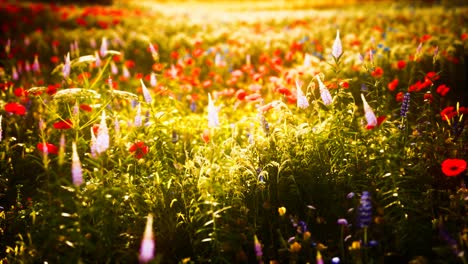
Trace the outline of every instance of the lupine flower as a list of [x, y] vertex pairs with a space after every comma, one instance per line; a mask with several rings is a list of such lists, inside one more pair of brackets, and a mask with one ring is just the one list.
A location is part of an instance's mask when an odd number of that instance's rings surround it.
[[110, 65], [111, 67], [111, 72], [113, 75], [117, 75], [119, 71], [118, 72], [118, 68], [114, 61], [111, 61]]
[[79, 186], [83, 183], [82, 170], [81, 164], [77, 150], [76, 144], [74, 141], [72, 144], [72, 170], [71, 168], [72, 175], [72, 179], [73, 183], [75, 186]]
[[340, 262], [340, 258], [338, 257], [334, 257], [331, 259], [331, 263], [334, 264], [339, 264]]
[[111, 89], [115, 88], [113, 86], [113, 81], [111, 76], [109, 76], [107, 80], [107, 83], [110, 89]]
[[17, 70], [15, 66], [13, 66], [12, 69], [12, 78], [13, 80], [17, 80], [19, 79], [19, 75]]
[[359, 226], [362, 228], [367, 227], [371, 224], [372, 218], [372, 210], [371, 197], [369, 192], [364, 190], [361, 196], [360, 203], [358, 210], [359, 216]]
[[215, 106], [210, 94], [208, 94], [208, 127], [212, 128], [214, 127], [218, 127], [219, 125], [218, 109]]
[[416, 55], [420, 55], [418, 54], [420, 53], [422, 49], [422, 44], [424, 43], [420, 42], [416, 50]]
[[149, 48], [151, 53], [154, 60], [157, 60], [159, 56], [157, 51], [154, 47], [152, 43], [149, 43]]
[[142, 125], [141, 109], [141, 105], [138, 103], [136, 107], [137, 108], [135, 117], [134, 122], [134, 126], [139, 127]]
[[336, 37], [332, 47], [332, 55], [333, 55], [335, 59], [337, 59], [341, 56], [342, 52], [342, 46], [339, 34], [339, 30], [337, 30]]
[[157, 80], [156, 75], [153, 71], [150, 76], [150, 83], [151, 87], [156, 87], [157, 85]]
[[144, 83], [142, 79], [140, 79], [140, 83], [141, 81], [143, 95], [146, 103], [151, 104], [152, 100], [152, 98], [149, 91]]
[[65, 55], [65, 63], [63, 67], [63, 75], [65, 79], [68, 78], [71, 69], [69, 68], [71, 67], [70, 62], [70, 53], [67, 53], [66, 57]]
[[142, 141], [138, 141], [136, 142], [130, 146], [129, 151], [131, 153], [136, 157], [134, 158], [140, 159], [144, 157], [149, 151], [149, 147], [143, 142]]
[[122, 65], [122, 75], [124, 79], [129, 79], [130, 77], [130, 73], [128, 69], [125, 65]]
[[105, 151], [109, 148], [109, 135], [107, 126], [106, 121], [106, 114], [104, 110], [103, 109], [101, 116], [101, 121], [99, 125], [98, 131], [96, 139], [96, 150], [98, 154], [99, 154]]
[[90, 145], [91, 155], [93, 158], [97, 157], [97, 152], [96, 141], [96, 137], [94, 129], [94, 127], [91, 127], [91, 136]]
[[7, 43], [5, 46], [5, 52], [8, 56], [11, 50], [11, 42], [10, 38], [8, 38]]
[[35, 55], [33, 64], [32, 68], [34, 72], [40, 72], [40, 66], [38, 56], [39, 55]]
[[257, 259], [257, 260], [261, 261], [262, 255], [263, 257], [262, 246], [256, 235], [254, 235], [254, 248]]
[[269, 128], [269, 124], [266, 119], [264, 115], [263, 114], [259, 114], [260, 118], [260, 122], [265, 133], [266, 134], [268, 135], [270, 131]]
[[348, 225], [348, 221], [346, 219], [342, 218], [341, 218], [337, 220], [337, 224], [339, 225], [343, 225], [344, 226]]
[[299, 84], [298, 80], [296, 80], [297, 98], [297, 107], [304, 109], [308, 107], [309, 105], [307, 98], [304, 94], [302, 90], [300, 85]]
[[31, 70], [31, 66], [29, 61], [27, 60], [26, 60], [24, 65], [24, 69], [26, 72], [30, 72]]
[[101, 60], [98, 52], [96, 50], [95, 52], [95, 65], [96, 67], [100, 67], [101, 65]]
[[441, 166], [442, 168], [442, 172], [448, 177], [453, 177], [458, 175], [465, 171], [467, 166], [467, 162], [465, 160], [459, 159], [447, 159], [442, 162]]
[[368, 104], [363, 94], [361, 94], [361, 97], [363, 102], [365, 114], [365, 117], [367, 121], [367, 127], [374, 127], [378, 125], [377, 119], [372, 109]]
[[401, 107], [400, 114], [402, 117], [406, 117], [409, 109], [410, 101], [410, 93], [408, 92], [406, 93], [405, 93]]
[[58, 163], [60, 165], [62, 165], [64, 161], [65, 151], [65, 136], [62, 132], [59, 143], [59, 147], [58, 156], [59, 156]]
[[103, 57], [107, 54], [108, 46], [106, 37], [103, 37], [102, 40], [100, 48], [100, 55]]
[[153, 218], [152, 214], [148, 214], [147, 220], [144, 232], [143, 237], [140, 248], [139, 257], [140, 264], [141, 263], [146, 263], [150, 261], [154, 258], [155, 244], [155, 242], [153, 232]]
[[315, 76], [319, 84], [319, 87], [322, 100], [325, 105], [329, 105], [331, 104], [333, 99], [328, 89], [324, 84], [320, 78], [319, 75], [317, 75]]

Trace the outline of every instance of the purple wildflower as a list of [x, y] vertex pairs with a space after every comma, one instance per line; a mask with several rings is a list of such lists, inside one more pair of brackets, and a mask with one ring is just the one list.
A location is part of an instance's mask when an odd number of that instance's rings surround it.
[[369, 192], [364, 190], [361, 196], [360, 203], [358, 210], [359, 216], [359, 224], [360, 228], [367, 227], [371, 224], [372, 218], [372, 210], [371, 197]]
[[81, 185], [83, 183], [82, 170], [81, 164], [77, 150], [76, 144], [74, 141], [72, 144], [72, 170], [71, 168], [72, 176], [72, 180], [74, 185], [77, 186]]
[[65, 55], [65, 63], [63, 69], [63, 74], [64, 78], [68, 78], [68, 77], [70, 73], [71, 68], [70, 61], [70, 53], [67, 53], [66, 57]]
[[150, 83], [151, 87], [156, 87], [157, 85], [157, 80], [156, 75], [153, 71], [150, 76]]
[[365, 114], [365, 117], [367, 121], [367, 126], [371, 126], [374, 127], [378, 125], [377, 119], [372, 109], [368, 104], [363, 94], [361, 94], [361, 97], [363, 102]]
[[109, 137], [108, 130], [106, 122], [106, 115], [104, 109], [102, 112], [100, 125], [99, 126], [96, 139], [96, 150], [98, 154], [99, 154], [105, 151], [109, 148]]
[[95, 55], [95, 65], [96, 67], [100, 67], [101, 65], [101, 60], [98, 52], [96, 50]]
[[332, 47], [332, 54], [335, 59], [337, 59], [341, 56], [342, 52], [342, 46], [339, 34], [339, 30], [337, 30], [336, 37]]
[[153, 218], [152, 214], [148, 214], [147, 220], [144, 232], [143, 237], [140, 248], [139, 257], [140, 264], [141, 263], [147, 263], [153, 259], [154, 257], [155, 243], [152, 225], [153, 227]]
[[254, 235], [254, 248], [257, 259], [260, 260], [262, 258], [263, 254], [262, 250], [262, 246], [256, 235]]
[[103, 58], [107, 53], [108, 47], [107, 40], [104, 36], [102, 39], [102, 40], [100, 48], [100, 54]]
[[37, 55], [35, 55], [33, 64], [32, 69], [35, 72], [40, 72], [40, 67], [39, 60]]
[[333, 100], [331, 95], [328, 89], [324, 84], [320, 78], [319, 75], [316, 75], [316, 78], [319, 84], [319, 87], [322, 100], [325, 105], [329, 105], [331, 104]]
[[152, 100], [152, 98], [149, 91], [144, 83], [142, 79], [140, 79], [140, 83], [141, 81], [143, 95], [146, 103], [151, 104]]
[[208, 127], [212, 128], [214, 127], [218, 127], [219, 125], [218, 109], [215, 106], [210, 94], [208, 94]]
[[408, 92], [406, 92], [404, 96], [400, 111], [401, 118], [402, 117], [406, 117], [409, 109], [410, 99], [410, 93]]
[[141, 109], [141, 105], [139, 104], [135, 107], [137, 108], [135, 117], [134, 122], [134, 126], [139, 127], [142, 125]]
[[309, 105], [307, 98], [304, 94], [302, 90], [298, 80], [296, 80], [297, 99], [297, 107], [304, 109], [308, 107]]

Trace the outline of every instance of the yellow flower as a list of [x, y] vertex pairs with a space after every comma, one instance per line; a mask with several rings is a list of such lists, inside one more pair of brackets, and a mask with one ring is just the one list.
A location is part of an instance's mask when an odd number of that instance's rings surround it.
[[308, 231], [306, 231], [305, 233], [304, 231], [303, 237], [304, 241], [306, 241], [310, 239], [311, 235], [312, 234]]
[[295, 253], [299, 252], [301, 249], [301, 244], [296, 241], [294, 242], [290, 245], [290, 252]]
[[279, 207], [278, 210], [278, 212], [280, 216], [284, 216], [286, 212], [286, 208], [284, 207]]
[[353, 241], [351, 247], [350, 245], [349, 250], [359, 250], [361, 246], [360, 243], [360, 241]]

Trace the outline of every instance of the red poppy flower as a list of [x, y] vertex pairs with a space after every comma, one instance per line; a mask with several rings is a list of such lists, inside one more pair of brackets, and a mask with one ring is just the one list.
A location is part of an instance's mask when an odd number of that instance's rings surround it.
[[366, 127], [367, 131], [368, 130], [374, 129], [374, 128], [379, 126], [385, 121], [386, 117], [387, 116], [381, 116], [377, 117], [377, 124], [376, 126], [368, 125]]
[[243, 101], [247, 95], [246, 91], [242, 89], [240, 89], [236, 92], [236, 96], [238, 100]]
[[58, 56], [52, 56], [50, 59], [50, 61], [54, 64], [58, 64], [60, 60]]
[[136, 142], [130, 146], [129, 151], [131, 153], [136, 157], [134, 158], [140, 159], [144, 157], [149, 151], [148, 145], [147, 147], [144, 142], [140, 141], [138, 141]]
[[42, 153], [54, 154], [58, 154], [58, 147], [50, 143], [38, 143], [36, 147]]
[[206, 143], [208, 143], [210, 140], [210, 131], [209, 129], [205, 129], [202, 134], [201, 136], [203, 141]]
[[395, 90], [397, 87], [399, 83], [399, 80], [397, 79], [395, 79], [389, 83], [388, 84], [388, 89], [391, 91], [395, 91]]
[[461, 40], [463, 41], [467, 39], [468, 39], [468, 33], [463, 33], [461, 36]]
[[406, 62], [403, 60], [401, 60], [397, 62], [397, 68], [400, 70], [404, 69], [406, 66]]
[[429, 38], [430, 40], [432, 36], [428, 34], [423, 35], [420, 39], [420, 42], [425, 42], [429, 40]]
[[91, 112], [92, 111], [92, 107], [86, 104], [81, 104], [79, 107], [80, 109], [87, 112]]
[[403, 101], [404, 93], [403, 92], [399, 92], [396, 96], [396, 101], [398, 102], [402, 102]]
[[453, 106], [449, 106], [442, 110], [440, 114], [442, 119], [442, 120], [446, 121], [445, 120], [451, 119], [458, 114], [457, 113], [457, 112]]
[[258, 101], [262, 99], [260, 94], [256, 93], [252, 94], [251, 94], [244, 97], [245, 100], [247, 101], [254, 102]]
[[439, 85], [436, 89], [436, 92], [442, 96], [445, 96], [450, 90], [450, 88], [444, 84], [441, 84], [443, 85]]
[[440, 79], [440, 75], [439, 75], [435, 72], [428, 72], [425, 77], [425, 82], [428, 82], [430, 84], [434, 82], [436, 80]]
[[465, 160], [459, 159], [447, 159], [442, 162], [441, 167], [442, 165], [442, 171], [446, 176], [451, 177], [456, 176], [460, 174], [464, 171], [466, 170], [466, 168], [467, 164]]
[[23, 96], [27, 96], [28, 95], [28, 91], [22, 88], [18, 88], [14, 90], [14, 92], [15, 96], [19, 97]]
[[72, 128], [73, 124], [70, 119], [65, 119], [67, 120], [61, 120], [53, 124], [53, 126], [55, 129], [59, 129], [64, 130]]
[[428, 93], [424, 94], [424, 101], [427, 102], [432, 103], [433, 101], [433, 97], [431, 93]]
[[384, 72], [382, 68], [380, 67], [376, 67], [372, 73], [370, 74], [374, 77], [378, 78], [382, 77]]
[[26, 113], [26, 108], [22, 105], [18, 103], [13, 102], [11, 103], [7, 103], [4, 108], [6, 112], [18, 115], [25, 115]]

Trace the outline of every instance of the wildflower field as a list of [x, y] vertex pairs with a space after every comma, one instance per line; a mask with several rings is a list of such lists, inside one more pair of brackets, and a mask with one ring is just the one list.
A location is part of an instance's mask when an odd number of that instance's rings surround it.
[[428, 263], [468, 263], [468, 234], [467, 145], [468, 85], [468, 7], [448, 5], [412, 5], [388, 3], [316, 11], [309, 9], [212, 11], [194, 7], [181, 12], [119, 2], [108, 6], [83, 6], [0, 0], [0, 263]]

